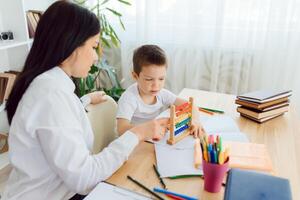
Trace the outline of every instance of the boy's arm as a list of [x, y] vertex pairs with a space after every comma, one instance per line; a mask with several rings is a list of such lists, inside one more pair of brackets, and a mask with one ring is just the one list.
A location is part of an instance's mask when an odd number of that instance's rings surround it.
[[118, 108], [116, 116], [117, 126], [117, 128], [116, 129], [119, 135], [119, 136], [126, 132], [128, 130], [134, 127], [134, 126], [135, 125], [131, 124], [131, 120], [137, 107], [137, 104], [135, 96], [127, 91], [125, 91], [120, 98], [118, 102]]
[[135, 126], [131, 124], [129, 120], [121, 118], [117, 118], [117, 129], [119, 136], [120, 136], [128, 130], [134, 127]]

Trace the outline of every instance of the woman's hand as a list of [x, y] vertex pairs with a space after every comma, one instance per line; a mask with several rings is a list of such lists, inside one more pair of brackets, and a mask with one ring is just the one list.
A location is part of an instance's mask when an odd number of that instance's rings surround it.
[[148, 122], [146, 122], [142, 124], [137, 125], [134, 127], [130, 129], [130, 131], [137, 135], [140, 141], [151, 139], [158, 140], [162, 138], [166, 132], [167, 127], [169, 122], [169, 118], [164, 118], [162, 119], [152, 120]]
[[89, 93], [88, 96], [89, 96], [91, 100], [91, 104], [98, 104], [106, 101], [107, 99], [106, 93], [103, 91], [94, 91], [96, 92]]
[[190, 129], [190, 133], [193, 134], [195, 138], [197, 138], [204, 135], [205, 133], [205, 131], [202, 126], [200, 122], [192, 122]]

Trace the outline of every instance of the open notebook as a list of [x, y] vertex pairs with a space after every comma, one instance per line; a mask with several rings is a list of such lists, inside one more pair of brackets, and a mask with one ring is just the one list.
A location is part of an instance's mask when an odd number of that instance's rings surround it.
[[[169, 177], [183, 175], [203, 175], [202, 169], [198, 169], [194, 168], [194, 140], [193, 136], [189, 136], [185, 138], [177, 143], [173, 145], [169, 145], [166, 143], [169, 133], [167, 133], [163, 139], [155, 143], [155, 150], [158, 170], [159, 170], [161, 177]], [[223, 139], [223, 141], [228, 141], [247, 142], [249, 141], [245, 134], [240, 132], [239, 129], [233, 119], [229, 117], [224, 115], [208, 117], [201, 117], [201, 122], [204, 128], [208, 134], [220, 135]], [[159, 118], [168, 116], [166, 112], [159, 116]]]

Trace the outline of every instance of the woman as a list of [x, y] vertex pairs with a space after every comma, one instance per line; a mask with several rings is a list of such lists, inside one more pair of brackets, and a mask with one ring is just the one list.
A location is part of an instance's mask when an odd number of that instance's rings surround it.
[[51, 5], [45, 12], [39, 22], [32, 47], [26, 60], [23, 70], [15, 84], [7, 103], [6, 109], [10, 125], [9, 144], [10, 148], [9, 153], [10, 161], [13, 167], [4, 194], [4, 199], [56, 199], [79, 199], [84, 197], [78, 194], [85, 195], [101, 181], [106, 179], [110, 176], [122, 165], [139, 141], [152, 137], [152, 133], [163, 133], [164, 127], [163, 122], [152, 121], [133, 128], [114, 141], [99, 154], [91, 155], [90, 151], [93, 143], [93, 133], [82, 104], [74, 92], [75, 87], [70, 77], [86, 77], [92, 63], [98, 59], [95, 50], [99, 42], [100, 25], [96, 16], [88, 10], [77, 5], [66, 1], [58, 1]]

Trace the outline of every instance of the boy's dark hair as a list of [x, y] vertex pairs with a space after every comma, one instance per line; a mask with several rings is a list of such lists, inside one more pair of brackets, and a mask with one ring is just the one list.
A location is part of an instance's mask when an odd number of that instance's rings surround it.
[[86, 40], [100, 32], [100, 23], [95, 14], [89, 11], [89, 10], [78, 5], [64, 0], [53, 3], [45, 12], [40, 19], [37, 27], [33, 44], [26, 59], [23, 70], [18, 77], [6, 104], [7, 115], [9, 124], [10, 124], [15, 113], [19, 102], [34, 78], [46, 71], [57, 66], [62, 63], [65, 59], [69, 57], [76, 48], [84, 44]]
[[146, 67], [150, 65], [159, 65], [157, 66], [166, 65], [167, 63], [167, 61], [165, 53], [159, 46], [155, 45], [143, 45], [135, 50], [133, 56], [133, 70], [138, 76], [142, 69], [142, 67]]

